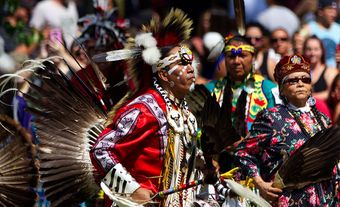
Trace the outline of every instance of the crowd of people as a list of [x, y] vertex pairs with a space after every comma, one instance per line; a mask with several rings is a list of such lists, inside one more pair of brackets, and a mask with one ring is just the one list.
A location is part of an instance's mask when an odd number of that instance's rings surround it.
[[[340, 112], [340, 2], [335, 0], [319, 0], [289, 1], [274, 0], [260, 1], [264, 6], [254, 17], [245, 19], [244, 34], [238, 34], [237, 17], [226, 8], [220, 7], [219, 1], [213, 1], [211, 8], [205, 8], [200, 17], [192, 20], [187, 9], [171, 9], [167, 6], [181, 6], [179, 2], [163, 1], [154, 4], [150, 13], [144, 15], [143, 1], [93, 1], [92, 14], [84, 14], [78, 10], [86, 7], [81, 1], [63, 0], [25, 0], [15, 4], [10, 1], [2, 8], [4, 15], [1, 20], [5, 23], [0, 28], [0, 75], [18, 73], [26, 80], [15, 79], [12, 84], [20, 90], [15, 94], [1, 93], [1, 113], [12, 117], [31, 133], [35, 144], [39, 145], [39, 130], [35, 126], [36, 114], [32, 115], [26, 109], [30, 102], [27, 94], [35, 95], [31, 83], [42, 84], [33, 74], [19, 73], [26, 60], [53, 60], [59, 71], [50, 71], [70, 81], [71, 88], [79, 92], [86, 99], [93, 100], [94, 107], [99, 106], [107, 115], [103, 130], [92, 144], [88, 153], [94, 170], [93, 174], [98, 184], [108, 187], [117, 198], [128, 198], [135, 205], [158, 206], [253, 206], [255, 202], [251, 197], [242, 199], [235, 189], [222, 181], [224, 172], [231, 172], [229, 177], [242, 185], [250, 180], [252, 192], [274, 206], [340, 206], [340, 172], [339, 153], [331, 150], [337, 149], [338, 143], [327, 148], [333, 156], [327, 160], [333, 168], [318, 169], [314, 174], [323, 174], [312, 182], [296, 181], [296, 187], [273, 184], [283, 163], [308, 141], [317, 135], [331, 132], [339, 134]], [[207, 139], [213, 145], [220, 145], [204, 127], [217, 111], [224, 115], [228, 126], [220, 139], [233, 139], [232, 143], [218, 148], [223, 150], [212, 153], [205, 144]], [[95, 196], [80, 205], [114, 206], [122, 204], [106, 194], [103, 203], [93, 203], [99, 199]], [[44, 197], [44, 185], [34, 189], [40, 194], [39, 206], [49, 206], [48, 199]], [[129, 6], [140, 9], [140, 18], [133, 20], [137, 15], [125, 16]], [[187, 99], [203, 92], [204, 98], [197, 97], [198, 109]], [[251, 13], [251, 1], [245, 1], [247, 12]], [[200, 120], [203, 113], [209, 120]], [[323, 159], [311, 153], [314, 159]]]

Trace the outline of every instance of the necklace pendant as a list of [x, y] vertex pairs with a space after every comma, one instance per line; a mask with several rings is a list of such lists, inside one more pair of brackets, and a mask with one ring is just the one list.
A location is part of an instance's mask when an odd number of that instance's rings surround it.
[[192, 136], [196, 136], [197, 134], [197, 122], [195, 117], [192, 113], [188, 111], [187, 113], [188, 113], [187, 121], [189, 130]]
[[177, 111], [173, 109], [171, 109], [169, 113], [167, 115], [167, 119], [171, 127], [173, 128], [176, 133], [183, 133], [184, 131], [184, 121], [182, 115]]

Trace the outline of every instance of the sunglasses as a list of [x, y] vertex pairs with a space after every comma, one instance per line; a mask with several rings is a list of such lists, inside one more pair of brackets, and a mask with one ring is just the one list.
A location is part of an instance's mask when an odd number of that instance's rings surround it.
[[246, 36], [247, 39], [251, 41], [253, 39], [257, 42], [261, 41], [262, 39], [262, 37], [250, 36]]
[[271, 38], [271, 42], [275, 43], [281, 41], [281, 42], [285, 42], [289, 40], [288, 39], [287, 37], [283, 38]]
[[303, 83], [307, 84], [310, 84], [311, 82], [311, 78], [309, 77], [297, 77], [295, 78], [291, 78], [284, 80], [283, 84], [295, 85], [299, 83], [300, 79]]

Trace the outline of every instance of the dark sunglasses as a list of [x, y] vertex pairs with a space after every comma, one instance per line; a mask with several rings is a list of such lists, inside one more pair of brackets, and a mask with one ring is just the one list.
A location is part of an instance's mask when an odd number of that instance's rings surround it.
[[253, 39], [257, 42], [261, 41], [262, 39], [262, 37], [248, 36], [245, 37], [250, 41]]
[[286, 79], [283, 83], [285, 84], [294, 85], [298, 84], [300, 80], [304, 83], [306, 84], [310, 84], [311, 82], [311, 78], [309, 77], [295, 77], [297, 78], [292, 78]]
[[289, 40], [288, 39], [287, 37], [285, 38], [271, 38], [271, 42], [275, 43], [279, 41], [285, 42]]

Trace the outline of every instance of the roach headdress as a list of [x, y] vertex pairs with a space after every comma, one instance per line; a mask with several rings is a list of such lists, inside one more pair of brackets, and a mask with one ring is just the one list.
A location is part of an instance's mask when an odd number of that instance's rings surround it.
[[[162, 21], [157, 18], [153, 18], [148, 25], [143, 26], [140, 33], [127, 45], [126, 49], [116, 50], [101, 54], [96, 55], [93, 57], [94, 61], [101, 62], [111, 61], [128, 60], [128, 70], [127, 79], [130, 90], [127, 94], [114, 108], [109, 114], [108, 122], [105, 124], [108, 125], [114, 116], [116, 109], [120, 107], [127, 99], [131, 98], [145, 87], [151, 86], [152, 80], [152, 74], [156, 72], [161, 68], [166, 67], [172, 61], [165, 58], [170, 49], [183, 43], [190, 38], [190, 34], [192, 30], [192, 22], [182, 10], [178, 9], [171, 9], [170, 11]], [[185, 59], [188, 55], [191, 57], [190, 50], [180, 50], [178, 58]]]

